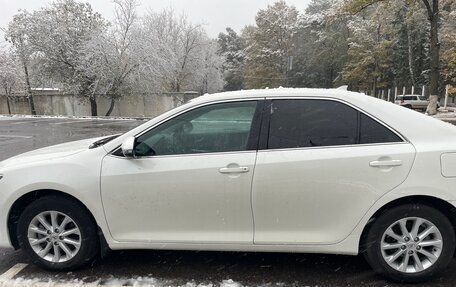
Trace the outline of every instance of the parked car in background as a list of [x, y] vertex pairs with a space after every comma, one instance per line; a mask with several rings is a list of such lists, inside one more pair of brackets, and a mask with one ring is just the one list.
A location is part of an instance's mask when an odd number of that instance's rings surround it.
[[426, 280], [443, 271], [451, 261], [455, 250], [456, 200], [456, 128], [449, 124], [388, 102], [357, 93], [331, 89], [270, 89], [229, 92], [202, 96], [163, 114], [122, 135], [78, 141], [45, 148], [19, 155], [0, 163], [0, 247], [22, 248], [36, 265], [53, 270], [69, 270], [89, 264], [103, 249], [147, 249], [322, 253], [354, 255], [363, 253], [374, 270], [395, 281], [414, 282]]
[[422, 110], [426, 110], [427, 106], [429, 105], [429, 101], [426, 97], [419, 95], [401, 95], [396, 97], [396, 99], [395, 103], [404, 107], [412, 109]]

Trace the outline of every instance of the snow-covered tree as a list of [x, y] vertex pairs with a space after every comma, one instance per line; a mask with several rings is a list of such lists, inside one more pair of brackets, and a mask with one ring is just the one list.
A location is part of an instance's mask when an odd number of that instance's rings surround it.
[[246, 87], [253, 88], [285, 86], [289, 85], [290, 62], [293, 55], [293, 41], [298, 29], [298, 12], [294, 6], [288, 6], [285, 1], [281, 0], [259, 11], [256, 16], [256, 25], [243, 30], [243, 36], [246, 42]]
[[202, 50], [203, 54], [202, 56], [204, 65], [200, 74], [202, 76], [200, 80], [201, 86], [199, 90], [201, 94], [218, 92], [222, 90], [224, 86], [222, 68], [223, 62], [223, 58], [218, 54], [219, 46], [216, 40], [207, 40], [206, 48]]
[[[142, 53], [144, 60], [141, 70], [142, 72], [140, 77], [142, 81], [149, 90], [157, 91], [178, 92], [190, 90], [200, 91], [201, 87], [201, 80], [206, 72], [207, 59], [212, 58], [216, 59], [216, 50], [210, 49], [214, 43], [207, 36], [202, 26], [191, 23], [184, 14], [178, 15], [171, 8], [158, 13], [151, 11], [144, 16], [141, 35], [143, 43]], [[214, 54], [208, 58], [207, 51], [210, 51]], [[221, 69], [213, 69], [214, 72], [221, 73]]]
[[91, 105], [91, 114], [94, 116], [98, 115], [96, 98], [95, 94], [96, 90], [97, 77], [88, 68], [86, 60], [89, 50], [84, 49], [87, 43], [95, 37], [100, 37], [107, 32], [107, 22], [102, 18], [100, 14], [93, 11], [89, 3], [80, 3], [73, 0], [60, 0], [51, 4], [51, 6], [42, 8], [34, 12], [31, 17], [30, 26], [28, 33], [29, 40], [34, 52], [40, 54], [42, 68], [49, 76], [64, 84], [66, 89], [85, 99], [88, 99]]
[[16, 57], [10, 53], [5, 51], [0, 51], [0, 88], [2, 89], [2, 93], [6, 96], [7, 107], [8, 109], [8, 113], [11, 114], [11, 110], [10, 105], [9, 98], [13, 93], [16, 90], [21, 86], [21, 81], [20, 76], [22, 75], [20, 66], [16, 59]]
[[309, 3], [304, 14], [300, 16], [298, 33], [295, 38], [295, 57], [292, 82], [294, 86], [315, 87], [324, 87], [329, 88], [333, 87], [341, 82], [340, 74], [347, 60], [347, 55], [349, 31], [347, 24], [349, 19], [348, 15], [339, 15], [336, 13], [341, 2], [337, 0], [314, 0]]
[[83, 47], [83, 59], [84, 69], [89, 77], [94, 79], [93, 91], [97, 94], [110, 98], [110, 106], [105, 115], [109, 116], [113, 110], [116, 100], [123, 95], [131, 93], [132, 87], [132, 82], [131, 78], [141, 63], [141, 60], [137, 53], [141, 44], [138, 30], [139, 20], [135, 10], [138, 5], [136, 0], [115, 0], [115, 16], [114, 23], [107, 32], [97, 32], [93, 34]]
[[11, 43], [12, 47], [14, 53], [20, 61], [22, 66], [27, 97], [28, 97], [31, 113], [32, 115], [36, 115], [36, 113], [30, 80], [30, 64], [34, 51], [33, 46], [30, 42], [30, 32], [31, 26], [35, 19], [26, 11], [19, 11], [19, 14], [14, 15], [13, 20], [9, 24], [8, 28], [5, 35], [6, 40]]
[[410, 36], [415, 34], [416, 30], [410, 28], [409, 23], [403, 23], [407, 13], [406, 3], [401, 0], [392, 0], [388, 3], [377, 3], [364, 10], [357, 15], [349, 22], [350, 33], [348, 54], [349, 60], [344, 69], [343, 74], [344, 78], [352, 87], [366, 91], [371, 91], [371, 95], [376, 95], [379, 88], [385, 89], [391, 87], [392, 84], [412, 85], [416, 77], [414, 76], [415, 64], [412, 51], [413, 52], [419, 43], [416, 41], [412, 42]]
[[429, 84], [429, 74], [430, 70], [429, 61], [429, 39], [428, 34], [429, 32], [425, 9], [419, 3], [402, 0], [395, 0], [390, 2], [389, 13], [394, 15], [392, 24], [392, 34], [393, 42], [391, 54], [393, 61], [392, 71], [394, 76], [394, 84], [398, 86], [419, 86]]
[[[437, 104], [439, 92], [440, 76], [440, 45], [439, 41], [440, 13], [440, 8], [442, 0], [416, 0], [411, 2], [419, 1], [423, 5], [426, 10], [427, 18], [429, 26], [429, 56], [430, 70], [429, 74], [430, 90], [430, 102], [426, 112], [431, 115], [435, 114], [437, 110]], [[345, 10], [354, 13], [358, 13], [370, 7], [374, 6], [380, 2], [387, 5], [390, 1], [376, 0], [348, 0], [346, 3]]]
[[443, 73], [445, 84], [449, 84], [453, 86], [452, 90], [452, 94], [456, 94], [456, 0], [450, 0], [443, 3], [442, 11], [443, 17], [443, 26], [441, 30], [442, 48], [442, 59]]
[[355, 83], [357, 88], [368, 91], [372, 89], [372, 94], [376, 96], [376, 92], [379, 87], [386, 87], [390, 79], [388, 73], [391, 69], [392, 63], [389, 53], [391, 48], [392, 42], [387, 32], [381, 17], [376, 17], [376, 21], [366, 20], [361, 17], [358, 17], [349, 23], [349, 27], [352, 35], [349, 39], [349, 51], [348, 49], [349, 61], [343, 70], [344, 79], [351, 83]]
[[229, 91], [240, 90], [244, 88], [244, 74], [245, 44], [243, 40], [233, 29], [228, 27], [226, 29], [226, 33], [220, 33], [218, 37], [217, 41], [219, 45], [219, 54], [223, 57], [223, 62], [222, 66], [224, 81], [224, 90]]

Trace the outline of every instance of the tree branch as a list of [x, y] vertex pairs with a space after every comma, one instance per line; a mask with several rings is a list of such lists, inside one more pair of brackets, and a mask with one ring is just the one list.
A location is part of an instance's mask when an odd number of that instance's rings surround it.
[[430, 20], [432, 20], [433, 16], [433, 11], [428, 0], [422, 0], [422, 1], [424, 4], [427, 10], [428, 14], [429, 21]]

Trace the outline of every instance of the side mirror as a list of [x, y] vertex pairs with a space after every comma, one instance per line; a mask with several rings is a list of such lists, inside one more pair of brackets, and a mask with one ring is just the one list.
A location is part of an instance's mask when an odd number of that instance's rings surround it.
[[122, 144], [121, 147], [122, 152], [125, 157], [130, 158], [135, 157], [134, 151], [135, 139], [134, 137], [130, 137], [126, 139], [125, 139]]

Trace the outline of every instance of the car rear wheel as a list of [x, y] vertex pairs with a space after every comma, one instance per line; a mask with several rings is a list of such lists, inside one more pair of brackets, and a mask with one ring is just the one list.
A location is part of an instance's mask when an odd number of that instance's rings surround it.
[[419, 282], [427, 280], [435, 276], [444, 270], [452, 259], [455, 247], [455, 236], [452, 224], [441, 212], [429, 206], [418, 204], [408, 204], [399, 206], [385, 212], [375, 220], [366, 237], [366, 250], [365, 255], [367, 260], [376, 272], [383, 275], [392, 280], [402, 282]]
[[17, 229], [19, 246], [27, 253], [34, 263], [43, 268], [53, 270], [72, 270], [83, 266], [93, 261], [99, 248], [96, 226], [86, 208], [74, 201], [63, 197], [51, 196], [47, 196], [38, 199], [25, 208], [19, 219]]

